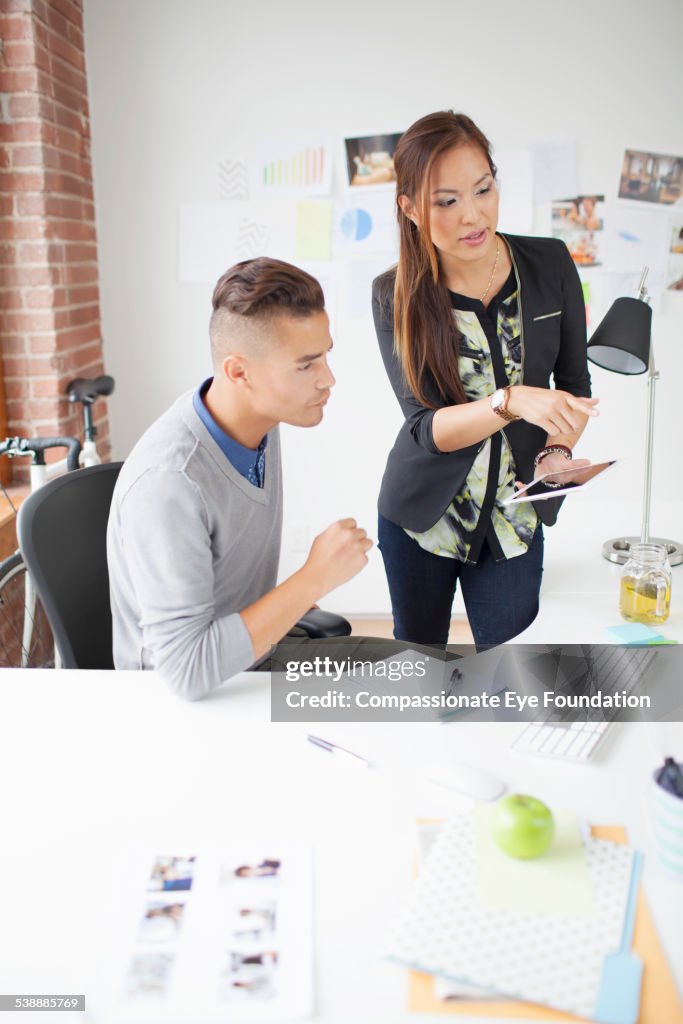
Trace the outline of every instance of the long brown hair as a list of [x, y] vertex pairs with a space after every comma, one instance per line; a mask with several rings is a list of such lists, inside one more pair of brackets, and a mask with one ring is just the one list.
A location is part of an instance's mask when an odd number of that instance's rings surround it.
[[[429, 181], [434, 162], [439, 155], [456, 145], [477, 144], [484, 153], [494, 178], [496, 174], [489, 141], [468, 116], [450, 111], [440, 111], [419, 119], [401, 136], [394, 155], [394, 165], [397, 179], [396, 198], [400, 245], [394, 288], [394, 345], [407, 384], [421, 403], [434, 409], [445, 403], [462, 403], [467, 401], [458, 369], [459, 332], [456, 325], [446, 284], [441, 275], [438, 254], [432, 240], [429, 225], [430, 204]], [[421, 229], [401, 210], [398, 199], [405, 194], [420, 211]], [[437, 393], [430, 395], [425, 386], [425, 376], [431, 377]]]

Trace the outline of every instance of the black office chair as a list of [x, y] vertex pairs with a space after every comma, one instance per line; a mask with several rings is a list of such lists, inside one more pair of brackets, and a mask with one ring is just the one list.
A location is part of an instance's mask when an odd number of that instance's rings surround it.
[[[113, 491], [122, 463], [118, 462], [82, 469], [55, 479], [30, 496], [20, 508], [17, 527], [20, 548], [53, 632], [65, 668], [88, 668], [113, 669], [111, 612], [109, 598], [109, 580], [106, 555], [106, 529]], [[352, 627], [342, 616], [312, 608], [296, 625], [312, 639], [348, 636]]]
[[19, 546], [44, 608], [65, 668], [113, 669], [112, 630], [106, 550], [106, 530], [113, 491], [122, 462], [99, 465], [71, 472], [52, 481], [31, 495], [20, 508], [17, 526]]

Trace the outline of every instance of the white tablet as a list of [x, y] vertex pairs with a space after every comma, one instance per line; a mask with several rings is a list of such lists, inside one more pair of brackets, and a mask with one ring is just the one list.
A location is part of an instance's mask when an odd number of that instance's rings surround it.
[[543, 474], [519, 490], [511, 497], [505, 500], [503, 504], [509, 504], [550, 499], [575, 492], [586, 487], [617, 463], [617, 459], [593, 464], [578, 472], [576, 480], [568, 481], [559, 487], [550, 487], [544, 484], [545, 479], [552, 477], [554, 483], [561, 481], [563, 477], [569, 477], [578, 471], [569, 468], [559, 472]]

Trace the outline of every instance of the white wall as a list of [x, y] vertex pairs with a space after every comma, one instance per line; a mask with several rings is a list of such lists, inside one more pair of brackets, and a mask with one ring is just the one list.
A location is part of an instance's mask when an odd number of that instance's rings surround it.
[[[576, 0], [564, 6], [541, 0], [493, 0], [481, 5], [460, 0], [430, 0], [404, 6], [392, 0], [349, 0], [333, 5], [306, 0], [239, 2], [212, 0], [85, 0], [86, 44], [90, 92], [106, 367], [118, 379], [110, 416], [115, 455], [123, 458], [142, 431], [175, 397], [210, 373], [207, 333], [211, 286], [181, 285], [177, 281], [178, 205], [217, 202], [216, 162], [223, 157], [251, 154], [260, 135], [285, 132], [359, 135], [402, 130], [422, 114], [449, 107], [471, 114], [500, 150], [557, 138], [578, 142], [580, 191], [615, 194], [624, 147], [683, 153], [683, 63], [680, 59], [683, 5], [679, 0]], [[339, 381], [323, 425], [311, 432], [285, 428], [286, 515], [282, 570], [285, 574], [302, 562], [301, 540], [343, 515], [353, 515], [375, 535], [376, 497], [385, 460], [401, 418], [381, 366], [369, 311], [359, 319], [338, 308], [333, 363]], [[658, 395], [653, 530], [657, 528], [657, 502], [683, 497], [678, 392], [683, 380], [683, 297], [669, 292], [653, 327], [662, 379]], [[582, 446], [589, 453], [631, 453], [630, 464], [605, 485], [606, 513], [617, 510], [627, 488], [641, 485], [645, 407], [645, 378], [625, 379], [594, 369], [594, 392], [602, 397], [602, 414]], [[380, 555], [375, 551], [367, 570], [326, 603], [346, 612], [389, 612]], [[349, 265], [339, 260], [336, 269], [341, 294]], [[562, 516], [581, 515], [581, 505], [566, 503]], [[639, 522], [617, 526], [613, 528], [637, 533]], [[291, 258], [270, 245], [269, 254]]]

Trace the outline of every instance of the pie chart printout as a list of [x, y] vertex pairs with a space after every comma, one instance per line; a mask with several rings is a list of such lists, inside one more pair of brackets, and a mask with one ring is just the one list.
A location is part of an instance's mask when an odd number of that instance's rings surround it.
[[355, 241], [362, 241], [370, 235], [373, 227], [373, 223], [372, 218], [368, 212], [361, 208], [353, 208], [346, 211], [341, 220], [341, 229], [343, 234], [348, 238]]

